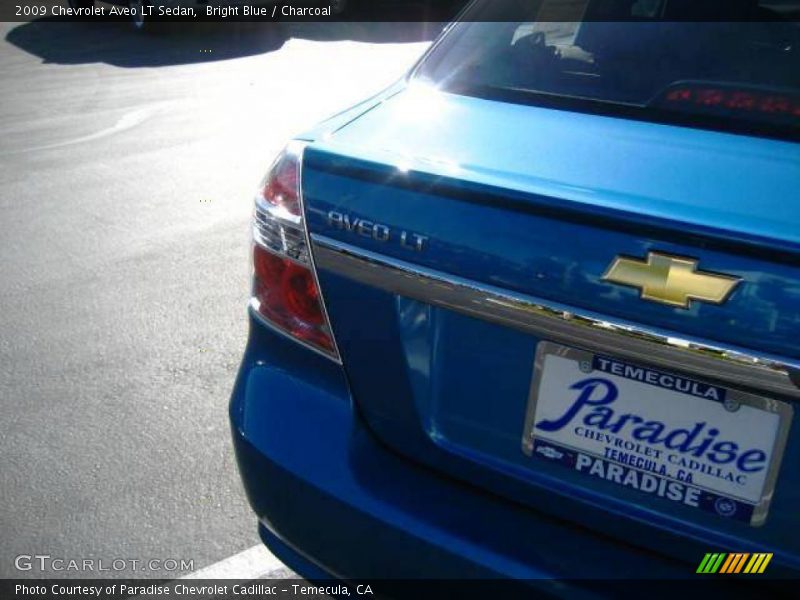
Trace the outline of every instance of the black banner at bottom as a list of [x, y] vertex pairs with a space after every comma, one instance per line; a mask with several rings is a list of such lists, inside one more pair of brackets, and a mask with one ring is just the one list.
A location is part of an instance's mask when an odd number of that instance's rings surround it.
[[381, 598], [438, 599], [456, 598], [460, 600], [478, 599], [555, 598], [678, 598], [682, 600], [697, 598], [710, 599], [712, 594], [725, 594], [726, 599], [745, 598], [783, 597], [796, 590], [797, 580], [778, 580], [753, 576], [699, 576], [681, 580], [526, 580], [522, 581], [492, 580], [396, 580], [380, 579], [344, 582], [332, 580], [310, 582], [302, 579], [224, 580], [142, 580], [84, 579], [0, 580], [0, 597], [4, 600], [125, 600], [129, 598], [203, 600], [302, 600], [332, 598], [356, 598], [368, 600]]

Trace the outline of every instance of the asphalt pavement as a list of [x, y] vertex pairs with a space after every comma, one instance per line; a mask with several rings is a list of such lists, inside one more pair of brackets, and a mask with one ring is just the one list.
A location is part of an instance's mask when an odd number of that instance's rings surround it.
[[[131, 560], [190, 560], [195, 571], [257, 545], [256, 522], [247, 505], [236, 470], [227, 423], [228, 398], [246, 339], [246, 305], [249, 282], [249, 222], [254, 188], [282, 144], [295, 133], [393, 82], [415, 61], [439, 27], [425, 24], [204, 24], [158, 36], [137, 35], [124, 24], [75, 23], [43, 20], [27, 24], [0, 23], [0, 450], [0, 577], [105, 576], [172, 577], [188, 574], [132, 566]], [[109, 572], [53, 570], [51, 560], [128, 560], [124, 569]], [[49, 569], [17, 570], [14, 558], [47, 554]]]

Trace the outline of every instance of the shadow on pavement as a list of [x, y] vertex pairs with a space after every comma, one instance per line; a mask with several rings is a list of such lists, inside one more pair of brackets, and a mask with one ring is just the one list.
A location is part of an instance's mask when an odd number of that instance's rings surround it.
[[18, 25], [7, 34], [6, 41], [26, 52], [39, 57], [46, 63], [67, 64], [105, 63], [127, 68], [164, 66], [217, 61], [270, 52], [280, 49], [286, 40], [293, 37], [321, 41], [353, 40], [374, 43], [400, 43], [432, 40], [441, 30], [442, 23], [411, 22], [397, 23], [342, 22], [273, 23], [263, 22], [175, 24], [159, 35], [149, 35], [134, 31], [126, 22], [84, 22], [45, 18]]
[[68, 64], [105, 63], [121, 67], [154, 67], [223, 60], [278, 50], [286, 39], [280, 26], [274, 23], [186, 24], [175, 24], [168, 31], [158, 35], [150, 35], [137, 32], [125, 22], [85, 22], [46, 18], [19, 25], [7, 34], [6, 41], [31, 54], [40, 57], [45, 63]]

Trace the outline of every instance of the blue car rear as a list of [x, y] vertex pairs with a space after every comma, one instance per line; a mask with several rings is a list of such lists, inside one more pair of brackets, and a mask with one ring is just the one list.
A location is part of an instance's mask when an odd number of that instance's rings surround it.
[[[265, 179], [256, 202], [253, 294], [250, 337], [230, 406], [233, 435], [243, 479], [266, 545], [306, 578], [460, 580], [474, 578], [525, 580], [556, 596], [574, 596], [584, 580], [693, 578], [706, 553], [726, 554], [716, 569], [792, 577], [800, 568], [800, 451], [794, 406], [800, 396], [800, 187], [798, 28], [789, 18], [688, 24], [662, 18], [675, 2], [643, 2], [652, 12], [570, 23], [493, 22], [491, 11], [509, 9], [513, 2], [475, 2], [404, 81], [293, 141]], [[719, 59], [721, 39], [738, 49]], [[666, 39], [684, 41], [680, 52], [660, 44]], [[630, 51], [648, 47], [645, 58]]]

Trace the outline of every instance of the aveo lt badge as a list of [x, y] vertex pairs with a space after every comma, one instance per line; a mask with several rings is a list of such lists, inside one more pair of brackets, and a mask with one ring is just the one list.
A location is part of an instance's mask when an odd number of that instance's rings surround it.
[[723, 304], [741, 279], [711, 272], [697, 270], [698, 261], [694, 259], [679, 257], [649, 251], [646, 260], [620, 256], [616, 257], [602, 278], [606, 281], [623, 285], [639, 288], [641, 292], [641, 298], [675, 307], [688, 308], [693, 300], [717, 304]]
[[327, 218], [329, 227], [354, 233], [381, 243], [395, 241], [404, 248], [416, 251], [424, 251], [427, 247], [428, 237], [404, 230], [394, 230], [386, 225], [334, 211], [329, 211]]

